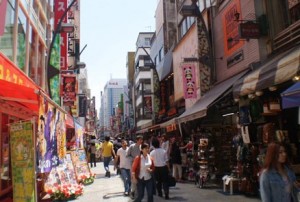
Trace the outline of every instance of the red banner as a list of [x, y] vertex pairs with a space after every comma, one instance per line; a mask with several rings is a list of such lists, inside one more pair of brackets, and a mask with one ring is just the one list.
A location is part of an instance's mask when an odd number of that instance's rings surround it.
[[[68, 48], [67, 39], [67, 33], [62, 33], [64, 32], [60, 33], [61, 38], [61, 42], [60, 47], [61, 51], [60, 68], [62, 70], [67, 70], [68, 67], [67, 62], [67, 56], [68, 58], [67, 51], [67, 46]], [[61, 18], [67, 9], [68, 5], [67, 0], [56, 0], [55, 2], [54, 9], [55, 17], [54, 22], [55, 28], [54, 28], [55, 30]], [[67, 23], [67, 17], [65, 17], [62, 22]]]
[[60, 91], [63, 99], [64, 105], [69, 106], [73, 105], [76, 100], [76, 90], [77, 92], [76, 83], [76, 75], [63, 75], [65, 74], [61, 75], [61, 83], [60, 87], [61, 89]]
[[191, 98], [195, 98], [197, 97], [196, 84], [196, 77], [195, 68], [195, 64], [187, 63], [183, 63], [182, 66], [183, 78], [183, 82], [184, 98], [187, 99]]

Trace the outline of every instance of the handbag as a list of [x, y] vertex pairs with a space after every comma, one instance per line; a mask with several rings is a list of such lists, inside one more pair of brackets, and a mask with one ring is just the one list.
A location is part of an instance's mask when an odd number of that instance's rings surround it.
[[176, 180], [173, 176], [169, 175], [168, 178], [168, 186], [171, 187], [175, 187], [176, 185]]

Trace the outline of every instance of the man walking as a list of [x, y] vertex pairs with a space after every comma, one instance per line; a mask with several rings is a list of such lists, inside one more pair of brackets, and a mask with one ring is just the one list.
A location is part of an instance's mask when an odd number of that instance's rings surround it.
[[110, 136], [106, 136], [105, 138], [105, 142], [102, 145], [101, 151], [103, 159], [104, 167], [104, 168], [106, 171], [105, 177], [110, 177], [109, 164], [113, 156], [114, 157], [115, 157], [115, 153], [113, 148], [113, 144], [110, 141]]
[[[130, 160], [132, 166], [133, 161], [135, 158], [137, 156], [141, 154], [141, 147], [140, 149], [142, 142], [143, 144], [143, 136], [138, 135], [136, 138], [136, 143], [129, 146], [128, 150], [127, 151], [127, 156]], [[135, 196], [136, 186], [136, 182], [135, 184], [132, 180], [131, 189], [131, 197], [134, 198]], [[133, 177], [132, 175], [131, 178]]]
[[126, 156], [127, 154], [128, 147], [127, 146], [127, 142], [124, 138], [121, 142], [122, 147], [117, 150], [117, 154], [116, 157], [114, 161], [115, 165], [114, 169], [117, 169], [118, 167], [118, 161], [119, 163], [119, 167], [121, 172], [121, 176], [124, 183], [124, 189], [125, 187], [124, 195], [127, 196], [129, 195], [131, 187], [131, 174], [130, 176], [131, 163], [130, 159]]

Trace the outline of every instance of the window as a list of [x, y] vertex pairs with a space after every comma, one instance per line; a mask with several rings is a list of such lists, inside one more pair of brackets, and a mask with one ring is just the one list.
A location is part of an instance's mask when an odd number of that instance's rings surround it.
[[186, 18], [185, 18], [182, 22], [180, 26], [180, 38], [182, 38], [193, 24], [195, 21], [195, 17], [188, 17]]
[[145, 38], [145, 44], [146, 46], [150, 46], [151, 44], [150, 45], [151, 38]]

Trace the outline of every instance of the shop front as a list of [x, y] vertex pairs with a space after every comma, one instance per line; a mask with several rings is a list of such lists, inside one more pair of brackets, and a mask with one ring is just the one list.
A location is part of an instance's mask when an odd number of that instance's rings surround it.
[[[75, 181], [82, 194], [82, 187], [78, 184], [84, 179], [93, 177], [86, 162], [85, 153], [82, 147], [82, 132], [77, 135], [78, 151], [67, 151], [66, 146], [66, 118], [67, 112], [50, 99], [39, 87], [6, 57], [0, 52], [0, 156], [0, 201], [40, 201], [47, 188], [45, 184], [54, 189], [54, 181], [67, 184]], [[78, 156], [83, 160], [83, 162], [78, 162]], [[84, 163], [85, 172], [81, 172]], [[68, 178], [65, 177], [64, 173], [68, 173]], [[76, 164], [78, 168], [78, 173], [76, 170]]]
[[[184, 153], [183, 157], [184, 167], [184, 175], [186, 179], [194, 181], [198, 183], [199, 187], [203, 187], [208, 180], [213, 180], [216, 182], [220, 182], [223, 175], [230, 173], [235, 161], [232, 154], [231, 140], [235, 133], [237, 135], [235, 116], [236, 118], [237, 104], [233, 102], [232, 93], [232, 87], [234, 83], [247, 73], [244, 71], [216, 85], [199, 99], [192, 107], [188, 109], [180, 116], [176, 118], [183, 141]], [[205, 180], [200, 183], [200, 179]], [[207, 179], [209, 175], [211, 179]]]
[[[238, 125], [239, 135], [234, 140], [237, 147], [236, 156], [237, 154], [236, 177], [239, 181], [238, 191], [244, 192], [245, 194], [258, 195], [259, 185], [259, 172], [263, 167], [265, 154], [267, 146], [270, 142], [278, 142], [286, 144], [288, 148], [288, 155], [297, 175], [300, 175], [299, 165], [300, 161], [299, 156], [300, 152], [299, 141], [299, 109], [296, 104], [291, 103], [295, 102], [294, 95], [297, 96], [296, 91], [289, 94], [289, 87], [293, 86], [297, 89], [298, 85], [293, 83], [293, 78], [299, 73], [300, 67], [300, 47], [297, 46], [289, 50], [271, 58], [260, 66], [258, 69], [251, 72], [236, 82], [233, 87], [234, 98], [238, 101], [239, 106], [238, 113]], [[290, 98], [293, 102], [288, 102]]]

